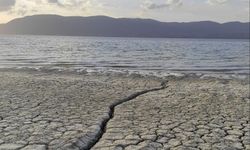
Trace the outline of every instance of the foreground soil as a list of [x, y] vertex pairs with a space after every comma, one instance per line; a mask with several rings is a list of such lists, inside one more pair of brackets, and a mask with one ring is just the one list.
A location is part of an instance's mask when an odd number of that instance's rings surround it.
[[62, 74], [47, 72], [34, 72], [0, 71], [0, 150], [20, 150], [75, 149], [111, 149], [141, 150], [152, 149], [226, 149], [250, 149], [250, 138], [249, 107], [250, 103], [249, 94], [249, 82], [240, 80], [210, 79], [203, 79], [187, 77], [185, 78], [173, 78], [159, 79], [150, 77], [115, 75], [92, 75]]

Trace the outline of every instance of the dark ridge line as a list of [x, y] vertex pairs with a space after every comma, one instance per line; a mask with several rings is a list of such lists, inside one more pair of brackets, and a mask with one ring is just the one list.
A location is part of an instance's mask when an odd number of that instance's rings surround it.
[[[167, 88], [168, 86], [166, 85], [168, 81], [164, 81], [161, 83], [161, 87], [155, 88], [150, 89], [138, 92], [137, 92], [133, 94], [110, 105], [109, 108], [108, 118], [104, 118], [101, 123], [100, 128], [97, 132], [90, 132], [86, 134], [82, 137], [76, 142], [72, 144], [71, 148], [73, 149], [77, 147], [78, 148], [81, 150], [89, 150], [95, 146], [101, 139], [106, 132], [106, 128], [109, 121], [113, 119], [114, 115], [115, 107], [132, 100], [144, 94], [151, 92], [162, 90]], [[80, 140], [82, 139], [88, 139], [86, 140]]]

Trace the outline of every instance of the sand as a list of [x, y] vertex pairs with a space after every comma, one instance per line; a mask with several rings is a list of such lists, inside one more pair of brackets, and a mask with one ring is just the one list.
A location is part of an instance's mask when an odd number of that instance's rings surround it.
[[13, 150], [17, 149], [26, 150], [82, 149], [118, 149], [134, 150], [139, 149], [250, 149], [250, 144], [249, 131], [250, 127], [249, 118], [249, 83], [245, 80], [239, 80], [233, 79], [229, 80], [212, 78], [201, 79], [197, 77], [171, 78], [160, 78], [136, 76], [116, 75], [80, 74], [47, 72], [27, 71], [0, 70], [0, 150]]

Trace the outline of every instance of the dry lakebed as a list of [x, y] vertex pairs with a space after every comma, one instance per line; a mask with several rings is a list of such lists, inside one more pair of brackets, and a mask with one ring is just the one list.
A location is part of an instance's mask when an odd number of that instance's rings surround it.
[[171, 77], [159, 78], [146, 76], [132, 75], [109, 75], [60, 73], [50, 72], [26, 71], [0, 70], [0, 150], [85, 150], [89, 149], [98, 150], [183, 150], [235, 150], [246, 149], [250, 150], [250, 128], [249, 115], [250, 111], [249, 88], [249, 80], [231, 79], [206, 78], [190, 77]]

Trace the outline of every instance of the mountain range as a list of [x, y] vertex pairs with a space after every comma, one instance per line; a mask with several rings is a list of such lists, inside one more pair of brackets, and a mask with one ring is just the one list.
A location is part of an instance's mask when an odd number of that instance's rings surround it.
[[43, 35], [51, 35], [74, 36], [96, 36], [119, 37], [148, 37], [171, 38], [215, 38], [238, 39], [249, 39], [249, 22], [247, 23], [236, 22], [220, 23], [210, 21], [190, 22], [186, 23], [170, 22], [162, 22], [150, 19], [141, 19], [137, 18], [133, 19], [129, 18], [113, 18], [105, 16], [101, 16], [81, 17], [75, 16], [67, 17], [55, 15], [35, 15], [21, 18], [15, 19], [5, 24], [0, 24], [0, 34], [20, 34]]

